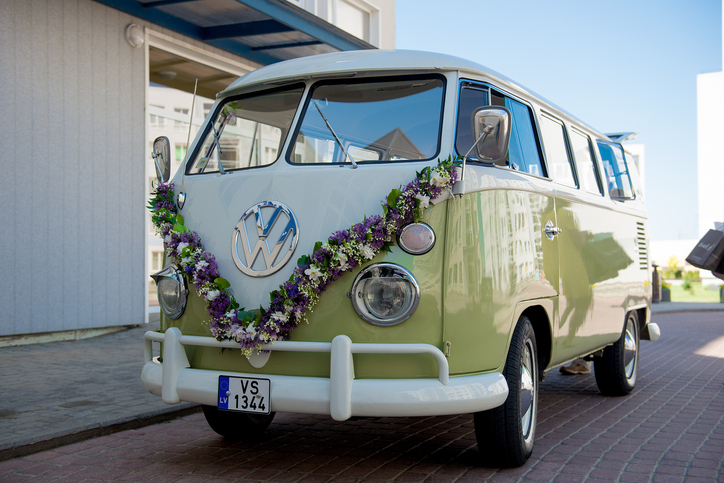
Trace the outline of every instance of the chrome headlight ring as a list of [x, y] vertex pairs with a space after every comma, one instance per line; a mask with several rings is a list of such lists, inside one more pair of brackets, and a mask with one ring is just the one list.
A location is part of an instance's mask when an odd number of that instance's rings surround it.
[[183, 313], [185, 309], [187, 299], [188, 291], [183, 273], [175, 264], [168, 264], [162, 270], [150, 276], [157, 283], [157, 294], [160, 307], [164, 314], [171, 319], [178, 319]]
[[420, 288], [413, 275], [406, 269], [398, 265], [390, 263], [378, 263], [365, 268], [356, 277], [350, 294], [355, 310], [366, 321], [374, 325], [385, 326], [391, 326], [399, 324], [411, 316], [417, 308], [420, 296]]

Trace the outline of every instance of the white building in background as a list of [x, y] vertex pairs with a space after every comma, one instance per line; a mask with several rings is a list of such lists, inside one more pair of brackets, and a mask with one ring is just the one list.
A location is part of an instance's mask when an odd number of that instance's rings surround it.
[[[724, 222], [724, 150], [722, 146], [722, 140], [724, 136], [724, 71], [697, 75], [697, 156], [698, 178], [698, 215], [699, 237], [703, 236], [709, 229], [715, 228], [715, 222]], [[724, 51], [724, 37], [721, 43]], [[723, 9], [722, 19], [724, 23], [724, 7]], [[724, 66], [724, 53], [722, 63]]]
[[395, 11], [394, 0], [375, 0], [373, 4], [363, 0], [286, 0], [295, 4], [317, 16], [357, 37], [381, 49], [393, 49], [395, 45]]

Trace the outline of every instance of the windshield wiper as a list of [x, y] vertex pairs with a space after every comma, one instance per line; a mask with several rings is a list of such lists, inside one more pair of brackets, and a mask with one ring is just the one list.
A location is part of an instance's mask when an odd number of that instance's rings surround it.
[[352, 169], [356, 169], [358, 166], [354, 159], [352, 157], [347, 151], [331, 126], [327, 119], [323, 114], [316, 100], [314, 100], [314, 104], [320, 115], [324, 121], [327, 127], [333, 136], [337, 144], [342, 151], [345, 155], [345, 160], [348, 159], [350, 160], [352, 165]]
[[216, 146], [217, 159], [217, 163], [219, 170], [222, 175], [227, 174], [222, 164], [220, 157], [221, 152], [221, 148], [219, 140], [222, 133], [224, 129], [234, 115], [232, 111], [231, 113], [227, 114], [226, 116], [219, 126], [218, 131], [212, 122], [211, 126], [213, 133], [213, 142], [207, 150], [206, 155], [207, 159], [209, 157], [215, 146]]

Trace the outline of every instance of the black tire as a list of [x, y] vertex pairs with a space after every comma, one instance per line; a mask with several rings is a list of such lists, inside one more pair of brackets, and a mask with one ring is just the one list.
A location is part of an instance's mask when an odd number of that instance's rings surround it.
[[532, 454], [537, 418], [538, 394], [538, 367], [536, 337], [530, 320], [524, 316], [519, 319], [514, 331], [503, 374], [508, 384], [509, 394], [504, 404], [491, 410], [474, 413], [474, 423], [480, 458], [484, 464], [497, 467], [515, 467], [522, 466]]
[[594, 358], [594, 372], [597, 385], [601, 393], [606, 396], [621, 396], [629, 394], [634, 388], [637, 377], [639, 361], [639, 348], [640, 344], [638, 319], [636, 312], [632, 311], [627, 314], [622, 334], [619, 340], [612, 345], [605, 348], [602, 355]]
[[226, 411], [222, 411], [215, 407], [203, 405], [202, 407], [204, 415], [209, 425], [215, 432], [224, 437], [231, 440], [243, 440], [259, 436], [264, 433], [273, 420], [275, 413], [273, 412], [268, 415]]

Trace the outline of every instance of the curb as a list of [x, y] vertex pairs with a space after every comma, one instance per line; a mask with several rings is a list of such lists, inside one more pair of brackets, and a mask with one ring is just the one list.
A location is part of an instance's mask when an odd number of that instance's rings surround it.
[[10, 444], [0, 448], [0, 461], [22, 456], [26, 456], [38, 452], [43, 451], [109, 434], [131, 429], [136, 429], [166, 421], [201, 412], [201, 406], [187, 403], [177, 407], [147, 412], [134, 416], [107, 421], [71, 432], [60, 432], [33, 439]]
[[688, 312], [711, 312], [724, 311], [724, 303], [697, 303], [665, 302], [663, 303], [652, 304], [652, 308], [651, 310], [652, 314], [662, 314]]

